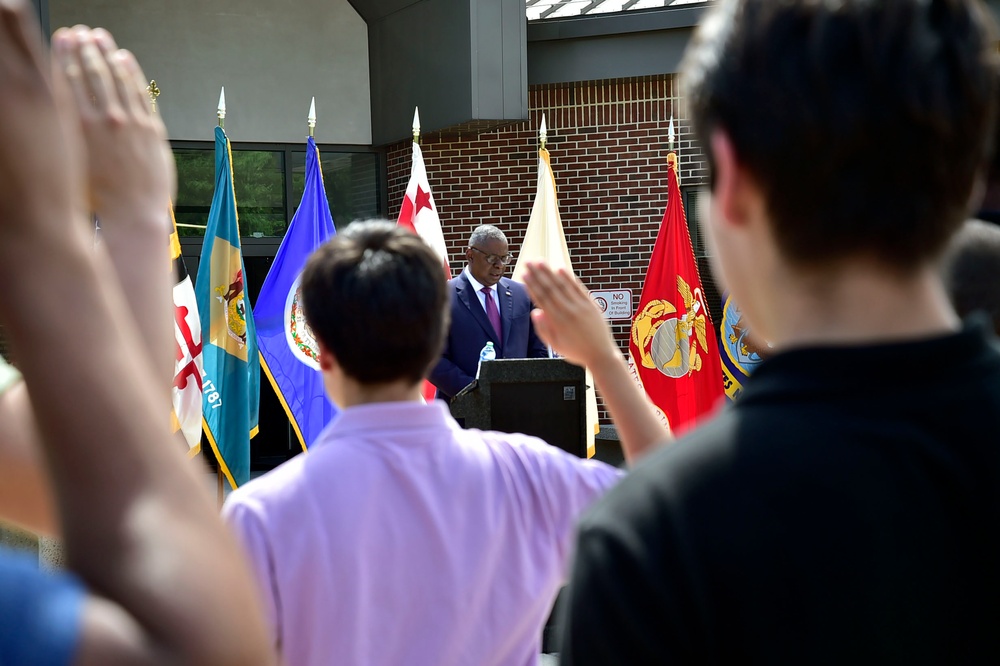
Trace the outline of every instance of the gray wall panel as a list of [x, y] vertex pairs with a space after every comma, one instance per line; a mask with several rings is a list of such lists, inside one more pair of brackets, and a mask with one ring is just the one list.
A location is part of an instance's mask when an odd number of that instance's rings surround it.
[[380, 146], [409, 137], [413, 106], [420, 106], [423, 128], [429, 132], [475, 121], [520, 120], [527, 117], [526, 38], [524, 0], [420, 0], [385, 15], [386, 0], [353, 0], [364, 14], [377, 17], [369, 22], [371, 64], [373, 143]]
[[466, 121], [472, 96], [472, 65], [469, 48], [470, 18], [467, 4], [434, 0], [425, 0], [409, 6], [369, 26], [371, 63], [373, 143], [380, 145], [404, 139], [409, 135], [414, 106], [419, 106], [422, 124], [427, 131]]
[[527, 78], [530, 85], [675, 73], [693, 30], [684, 28], [640, 33], [528, 42], [528, 58]]
[[79, 23], [108, 27], [122, 46], [134, 51], [148, 76], [155, 79], [163, 92], [159, 105], [172, 140], [211, 140], [220, 87], [225, 84], [228, 110], [226, 130], [233, 141], [296, 142], [304, 140], [310, 98], [315, 95], [319, 120], [315, 135], [318, 142], [367, 145], [371, 143], [371, 125], [367, 25], [347, 0], [299, 0], [293, 3], [261, 0], [48, 0], [51, 28]]

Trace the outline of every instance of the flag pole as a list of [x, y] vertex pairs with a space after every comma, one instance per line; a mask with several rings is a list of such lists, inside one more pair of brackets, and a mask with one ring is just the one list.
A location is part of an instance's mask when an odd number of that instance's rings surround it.
[[226, 108], [225, 93], [224, 86], [222, 86], [217, 111], [218, 122], [218, 126], [224, 129], [224, 122], [226, 115]]
[[419, 108], [415, 106], [412, 128], [413, 142], [419, 144], [420, 142], [420, 133], [421, 129], [419, 117]]
[[[545, 118], [545, 114], [543, 112], [539, 130], [540, 153], [546, 151], [547, 133]], [[554, 358], [555, 356], [554, 351], [551, 345], [548, 345], [548, 358]]]
[[307, 120], [309, 136], [314, 138], [314, 132], [316, 125], [317, 120], [315, 104], [315, 97], [312, 97], [312, 99]]

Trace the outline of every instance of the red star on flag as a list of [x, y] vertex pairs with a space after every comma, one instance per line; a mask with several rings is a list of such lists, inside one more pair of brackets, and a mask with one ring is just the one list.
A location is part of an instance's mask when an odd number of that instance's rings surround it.
[[431, 210], [431, 195], [429, 191], [423, 191], [421, 187], [418, 184], [416, 194], [415, 209], [414, 216], [418, 215], [421, 209], [426, 208]]

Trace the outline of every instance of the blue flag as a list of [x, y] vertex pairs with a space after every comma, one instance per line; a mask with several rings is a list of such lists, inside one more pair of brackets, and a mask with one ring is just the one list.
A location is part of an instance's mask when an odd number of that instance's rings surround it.
[[742, 391], [744, 382], [768, 355], [770, 347], [765, 343], [759, 342], [752, 336], [748, 326], [738, 306], [728, 294], [723, 294], [723, 314], [719, 328], [722, 353], [724, 389], [728, 398], [734, 401], [738, 399]]
[[195, 288], [203, 338], [203, 416], [205, 433], [223, 472], [234, 489], [249, 480], [250, 456], [250, 439], [257, 433], [259, 400], [259, 361], [253, 316], [245, 287], [245, 271], [242, 256], [232, 172], [232, 158], [228, 139], [221, 127], [215, 128], [215, 190], [209, 216]]
[[308, 257], [336, 232], [325, 191], [318, 152], [314, 139], [310, 136], [307, 141], [305, 186], [300, 205], [293, 218], [263, 285], [257, 302], [256, 313], [262, 367], [283, 405], [303, 450], [313, 443], [320, 432], [336, 413], [336, 408], [327, 398], [318, 362], [318, 348], [311, 330], [305, 322], [300, 298], [299, 281]]

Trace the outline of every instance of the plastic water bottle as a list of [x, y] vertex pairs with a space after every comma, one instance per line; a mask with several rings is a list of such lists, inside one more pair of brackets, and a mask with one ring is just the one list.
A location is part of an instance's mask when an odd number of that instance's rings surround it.
[[477, 369], [476, 378], [478, 379], [480, 375], [482, 363], [486, 361], [491, 361], [496, 360], [496, 351], [494, 347], [494, 343], [492, 341], [488, 341], [480, 353], [479, 362]]

